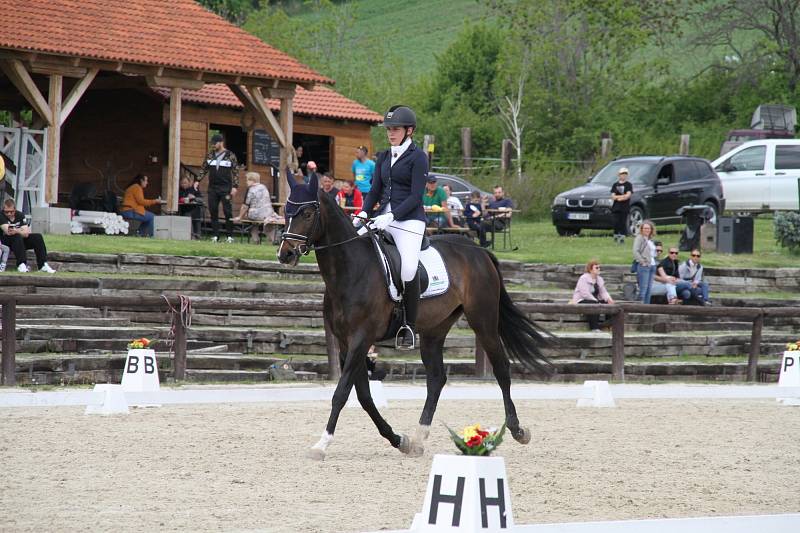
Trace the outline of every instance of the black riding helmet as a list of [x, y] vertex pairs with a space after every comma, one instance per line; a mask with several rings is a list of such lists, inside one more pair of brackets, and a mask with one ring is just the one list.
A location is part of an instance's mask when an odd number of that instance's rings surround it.
[[397, 105], [390, 108], [385, 114], [382, 126], [387, 127], [399, 126], [404, 127], [416, 127], [416, 115], [414, 111], [407, 106], [401, 105]]

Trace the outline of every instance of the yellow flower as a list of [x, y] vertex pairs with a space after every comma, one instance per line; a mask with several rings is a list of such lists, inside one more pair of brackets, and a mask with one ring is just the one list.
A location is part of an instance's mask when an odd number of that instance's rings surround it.
[[474, 425], [466, 427], [463, 432], [463, 440], [467, 441], [474, 436], [479, 435], [479, 432], [481, 429], [479, 424], [474, 424]]

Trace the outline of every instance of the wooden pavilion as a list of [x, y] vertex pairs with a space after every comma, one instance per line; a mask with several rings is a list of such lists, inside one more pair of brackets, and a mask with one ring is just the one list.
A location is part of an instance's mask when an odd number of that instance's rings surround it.
[[[56, 205], [60, 191], [69, 192], [75, 184], [95, 181], [99, 190], [120, 188], [139, 171], [151, 176], [151, 194], [161, 192], [167, 202], [166, 211], [176, 211], [178, 182], [183, 167], [200, 165], [208, 148], [209, 131], [222, 131], [243, 165], [269, 175], [272, 168], [284, 169], [288, 152], [297, 131], [318, 149], [324, 167], [348, 173], [356, 145], [370, 145], [370, 127], [381, 120], [381, 116], [325, 87], [334, 82], [189, 0], [101, 0], [6, 0], [4, 31], [0, 34], [0, 106], [17, 118], [26, 107], [33, 111], [33, 127], [14, 132], [1, 128], [0, 151], [21, 156], [18, 175], [28, 171], [27, 180], [20, 179], [17, 193], [28, 193], [33, 206]], [[283, 187], [272, 194], [286, 195]]]

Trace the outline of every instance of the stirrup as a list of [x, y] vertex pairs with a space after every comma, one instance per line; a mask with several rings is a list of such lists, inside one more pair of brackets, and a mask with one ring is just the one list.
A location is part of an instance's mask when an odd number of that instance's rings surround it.
[[[395, 348], [399, 350], [414, 350], [416, 347], [416, 336], [414, 331], [409, 325], [405, 324], [399, 328], [395, 338]], [[411, 335], [411, 345], [401, 344], [401, 338], [403, 341], [405, 336], [404, 334], [407, 330]]]

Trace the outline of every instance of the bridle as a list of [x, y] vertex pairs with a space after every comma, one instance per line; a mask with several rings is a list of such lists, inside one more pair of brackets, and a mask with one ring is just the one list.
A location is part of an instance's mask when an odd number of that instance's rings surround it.
[[285, 231], [281, 236], [281, 243], [288, 241], [293, 241], [301, 243], [296, 246], [296, 250], [303, 255], [308, 255], [312, 250], [316, 251], [338, 246], [348, 243], [371, 233], [369, 227], [367, 233], [353, 237], [340, 242], [324, 245], [315, 245], [310, 242], [311, 236], [315, 234], [320, 220], [320, 205], [318, 201], [294, 202], [288, 199], [286, 204], [291, 204], [298, 207], [294, 215], [290, 216], [287, 229], [291, 229], [293, 219], [307, 208], [314, 208], [314, 218], [310, 230], [306, 235], [289, 231]]

